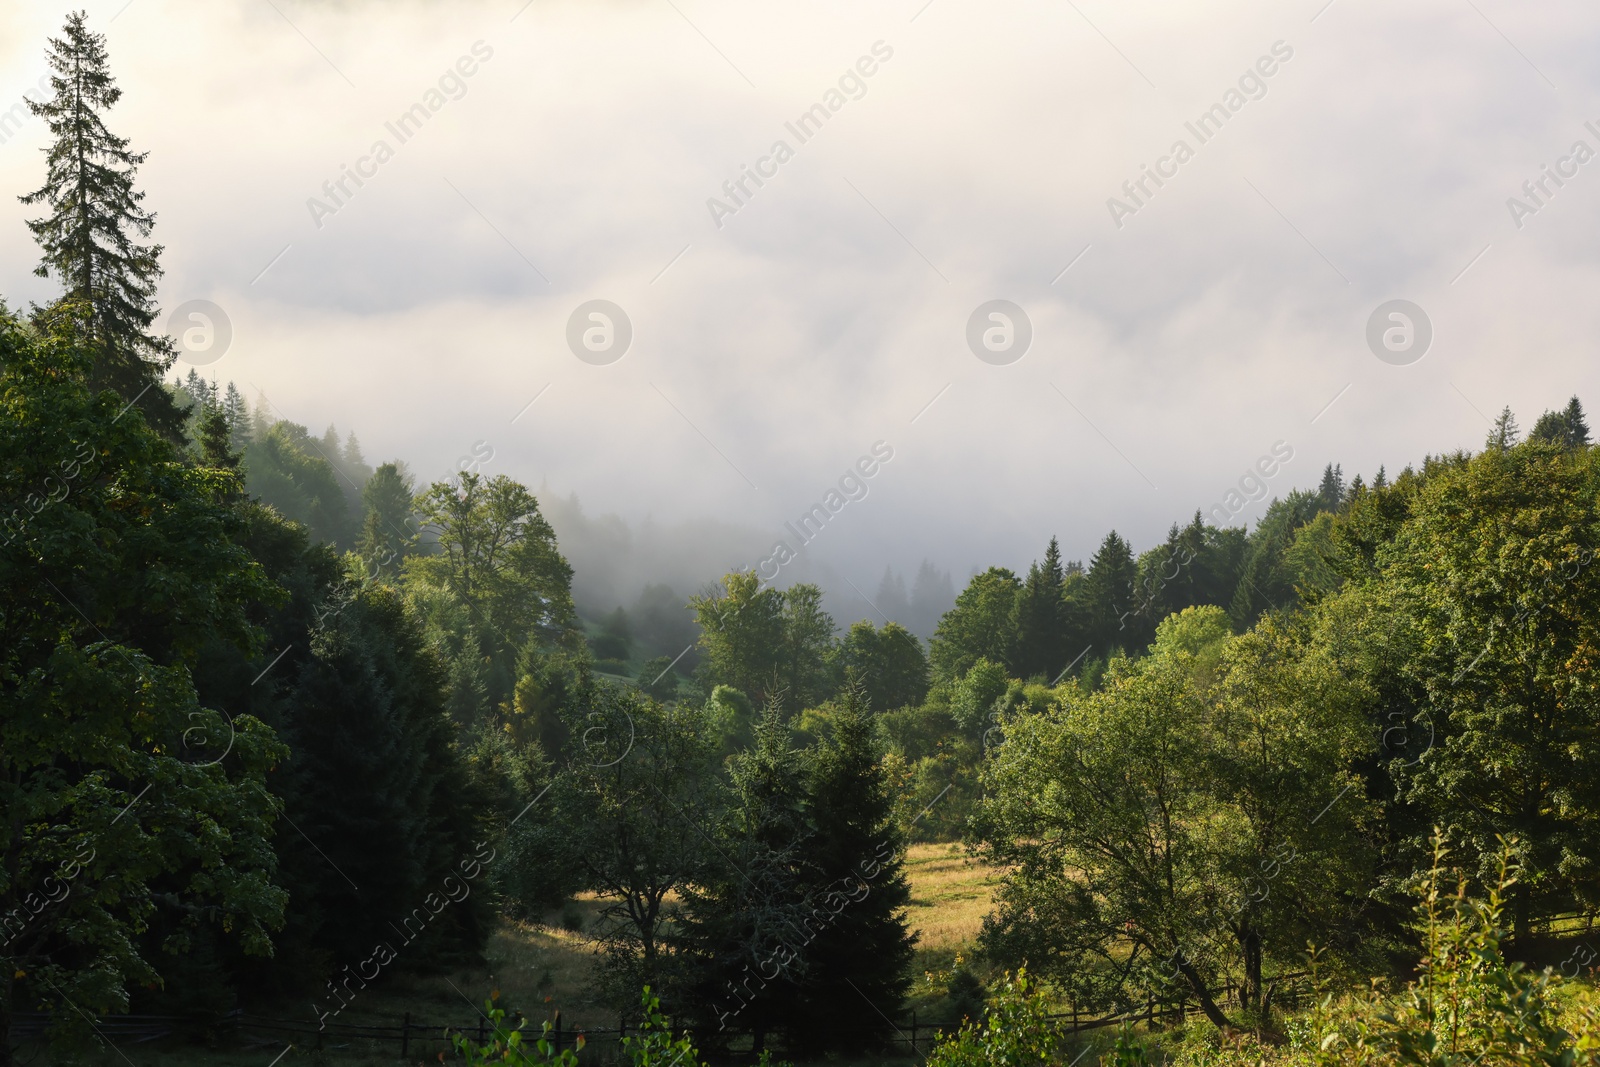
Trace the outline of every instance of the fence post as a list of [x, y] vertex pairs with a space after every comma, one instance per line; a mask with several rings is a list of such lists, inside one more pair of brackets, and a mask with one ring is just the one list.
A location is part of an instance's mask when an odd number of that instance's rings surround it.
[[560, 1009], [556, 1009], [554, 1013], [552, 1033], [554, 1041], [554, 1052], [559, 1055], [562, 1043], [562, 1022]]
[[402, 1046], [401, 1052], [403, 1058], [408, 1055], [410, 1020], [411, 1016], [409, 1011], [405, 1013], [402, 1028], [401, 1042]]
[[480, 1014], [477, 1026], [477, 1045], [481, 1048], [485, 1042], [485, 1032], [484, 1023], [485, 1021]]
[[913, 1011], [911, 1017], [911, 1047], [913, 1054], [921, 1055], [917, 1045], [917, 1031], [918, 1027], [916, 1011]]

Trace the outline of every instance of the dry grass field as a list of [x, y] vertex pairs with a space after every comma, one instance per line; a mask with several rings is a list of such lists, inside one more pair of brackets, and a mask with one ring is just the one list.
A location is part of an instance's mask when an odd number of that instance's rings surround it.
[[[546, 916], [543, 923], [503, 922], [486, 949], [486, 966], [427, 976], [395, 974], [361, 992], [337, 1018], [342, 1023], [394, 1025], [407, 1011], [415, 1021], [470, 1024], [490, 990], [499, 990], [501, 1006], [521, 1011], [536, 1025], [559, 1007], [564, 1026], [615, 1027], [615, 1014], [590, 999], [588, 988], [596, 961], [594, 944], [585, 934], [601, 905], [591, 895]], [[992, 871], [968, 861], [959, 844], [923, 844], [910, 847], [905, 863], [913, 894], [908, 912], [911, 927], [919, 932], [910, 1007], [920, 1012], [937, 1011], [944, 994], [943, 977], [961, 956], [969, 958], [984, 916], [989, 911], [995, 880]], [[134, 1045], [87, 1055], [78, 1063], [141, 1067], [266, 1067], [284, 1047], [283, 1042], [239, 1051], [168, 1046], [164, 1042], [155, 1047]], [[400, 1064], [395, 1049], [328, 1044], [322, 1051], [299, 1047], [285, 1053], [279, 1067], [295, 1063], [327, 1063], [347, 1067]], [[314, 1018], [308, 1006], [285, 1006], [270, 1014], [305, 1021]], [[437, 1046], [425, 1058], [436, 1063]]]

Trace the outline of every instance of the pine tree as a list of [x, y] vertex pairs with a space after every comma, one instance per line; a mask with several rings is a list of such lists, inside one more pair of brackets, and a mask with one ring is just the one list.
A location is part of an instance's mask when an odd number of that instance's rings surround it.
[[1080, 587], [1084, 600], [1081, 606], [1088, 631], [1086, 635], [1097, 657], [1109, 654], [1112, 649], [1119, 648], [1132, 652], [1143, 648], [1136, 635], [1130, 640], [1131, 629], [1125, 625], [1127, 613], [1133, 609], [1132, 597], [1138, 569], [1130, 546], [1116, 531], [1111, 531], [1091, 559], [1088, 571]]
[[784, 1027], [802, 971], [791, 959], [806, 935], [805, 885], [817, 875], [806, 855], [815, 846], [806, 820], [804, 767], [780, 703], [772, 701], [755, 726], [752, 746], [729, 759], [730, 799], [719, 833], [718, 851], [726, 862], [710, 865], [702, 884], [687, 890], [678, 943], [686, 962], [681, 992], [687, 1008], [702, 1023], [696, 1032], [714, 1035], [726, 1026], [756, 1033], [758, 1048], [766, 1031]]
[[1016, 635], [1013, 665], [1020, 677], [1026, 678], [1041, 675], [1049, 682], [1066, 663], [1065, 605], [1063, 598], [1064, 573], [1057, 538], [1051, 537], [1043, 563], [1033, 563], [1013, 608], [1013, 625]]
[[357, 554], [372, 568], [382, 573], [396, 573], [401, 559], [415, 548], [416, 536], [412, 519], [414, 495], [412, 480], [404, 464], [397, 461], [381, 465], [367, 482], [362, 493], [365, 510], [361, 532], [356, 547]]
[[53, 272], [65, 288], [58, 307], [66, 309], [93, 353], [90, 381], [93, 387], [113, 389], [130, 402], [142, 398], [141, 407], [150, 423], [174, 440], [180, 435], [185, 416], [164, 389], [154, 388], [176, 357], [170, 338], [149, 332], [158, 312], [154, 303], [162, 246], [137, 242], [151, 234], [156, 216], [142, 208], [144, 194], [134, 188], [135, 171], [147, 155], [128, 151], [128, 141], [109, 132], [101, 117], [122, 95], [108, 70], [103, 36], [88, 30], [83, 11], [69, 14], [62, 38], [51, 38], [48, 55], [53, 96], [45, 101], [27, 100], [30, 110], [45, 121], [54, 139], [47, 154], [47, 175], [42, 187], [19, 198], [24, 205], [47, 203], [49, 214], [27, 223], [44, 255], [35, 273], [46, 278]]
[[1345, 496], [1345, 491], [1342, 473], [1342, 466], [1330, 463], [1326, 466], [1318, 492], [1319, 503], [1323, 509], [1332, 512], [1337, 512], [1342, 504]]
[[229, 430], [223, 409], [218, 406], [208, 406], [199, 420], [197, 442], [200, 448], [202, 462], [207, 466], [218, 467], [230, 470], [238, 469], [242, 457], [232, 449]]
[[1589, 431], [1581, 404], [1577, 396], [1573, 394], [1563, 414], [1566, 433], [1566, 443], [1568, 448], [1575, 448], [1589, 444], [1590, 437]]
[[808, 858], [815, 875], [808, 894], [810, 941], [798, 949], [804, 967], [788, 1022], [790, 1047], [807, 1052], [853, 1048], [861, 1039], [838, 1025], [840, 1020], [861, 1015], [896, 1017], [911, 983], [908, 972], [916, 936], [908, 931], [905, 912], [911, 893], [903, 868], [901, 837], [891, 817], [892, 807], [884, 770], [873, 742], [873, 723], [859, 685], [849, 685], [833, 720], [833, 737], [814, 749], [806, 777], [808, 820], [814, 834]]
[[221, 406], [227, 423], [233, 446], [240, 451], [249, 446], [251, 439], [251, 420], [247, 404], [241, 392], [231, 380], [227, 387]]
[[[1579, 398], [1575, 394], [1562, 411], [1547, 411], [1543, 413], [1529, 434], [1529, 440], [1552, 444], [1571, 450], [1587, 445], [1591, 436]], [[1491, 442], [1494, 436], [1491, 432]]]
[[1485, 444], [1486, 449], [1504, 451], [1518, 444], [1520, 431], [1510, 406], [1505, 406], [1491, 428]]
[[874, 605], [887, 619], [904, 624], [911, 616], [911, 606], [904, 579], [891, 568], [886, 566], [884, 575], [878, 586]]

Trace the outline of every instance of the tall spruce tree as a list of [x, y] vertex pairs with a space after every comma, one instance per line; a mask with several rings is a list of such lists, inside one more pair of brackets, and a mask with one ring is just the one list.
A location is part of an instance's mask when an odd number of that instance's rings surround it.
[[1511, 409], [1506, 405], [1491, 428], [1486, 441], [1486, 448], [1498, 451], [1504, 451], [1518, 444], [1520, 431]]
[[1014, 667], [1023, 679], [1041, 675], [1049, 682], [1066, 663], [1065, 603], [1063, 597], [1064, 573], [1057, 539], [1053, 535], [1049, 542], [1043, 563], [1034, 563], [1013, 605], [1013, 624], [1015, 630]]
[[808, 891], [810, 940], [800, 950], [803, 967], [788, 1022], [790, 1047], [805, 1053], [859, 1047], [864, 1036], [840, 1024], [844, 1019], [895, 1017], [910, 986], [909, 968], [916, 938], [907, 928], [905, 911], [911, 892], [903, 870], [901, 837], [894, 822], [885, 772], [874, 745], [874, 727], [861, 687], [852, 684], [845, 689], [833, 723], [833, 736], [815, 749], [807, 775], [807, 807], [813, 836], [808, 858], [815, 878]]
[[170, 438], [180, 436], [185, 416], [164, 388], [153, 388], [176, 357], [170, 338], [150, 331], [158, 313], [154, 301], [162, 246], [138, 242], [151, 234], [156, 216], [142, 207], [144, 194], [134, 188], [135, 172], [148, 154], [129, 152], [128, 141], [109, 132], [101, 116], [122, 97], [108, 69], [103, 35], [90, 32], [82, 11], [68, 14], [63, 37], [51, 39], [47, 58], [53, 95], [45, 101], [27, 100], [30, 110], [45, 121], [54, 140], [47, 149], [47, 175], [42, 187], [19, 198], [24, 205], [48, 204], [48, 214], [27, 223], [44, 254], [37, 275], [57, 277], [63, 285], [62, 306], [68, 308], [93, 355], [89, 384], [96, 388], [112, 388], [131, 403], [137, 399], [149, 422]]

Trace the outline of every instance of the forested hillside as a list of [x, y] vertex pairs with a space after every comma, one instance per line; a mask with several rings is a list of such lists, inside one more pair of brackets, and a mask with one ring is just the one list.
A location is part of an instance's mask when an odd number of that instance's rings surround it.
[[[1592, 1063], [1600, 1044], [1600, 1010], [1581, 974], [1600, 891], [1600, 462], [1578, 397], [1540, 416], [1525, 440], [1507, 408], [1479, 451], [1434, 455], [1369, 481], [1329, 462], [1318, 486], [1273, 499], [1254, 527], [1212, 525], [1199, 510], [1142, 550], [1111, 530], [1086, 560], [1067, 560], [1053, 537], [1026, 570], [988, 566], [956, 593], [932, 565], [882, 582], [901, 621], [833, 618], [816, 584], [775, 585], [746, 568], [699, 592], [649, 584], [632, 605], [584, 620], [573, 595], [576, 576], [540, 498], [513, 477], [471, 469], [422, 485], [400, 457], [371, 463], [350, 429], [313, 434], [227, 384], [175, 372], [172, 342], [153, 327], [160, 252], [132, 181], [141, 159], [100, 123], [116, 96], [101, 41], [77, 14], [54, 46], [53, 150], [35, 231], [59, 299], [0, 317], [0, 808], [7, 830], [0, 870], [0, 1065], [87, 1054], [118, 1016], [191, 1017], [203, 1045], [235, 1008], [295, 1015], [319, 1034], [344, 1013], [420, 977], [482, 967], [497, 932], [563, 925], [592, 957], [583, 992], [636, 1041], [618, 1046], [637, 1064], [862, 1056], [895, 1047], [908, 1003], [940, 1027], [931, 1063], [1064, 1062], [1066, 1018], [1120, 1023], [1105, 1063], [1247, 1061], [1315, 1064]], [[997, 880], [980, 935], [939, 970], [922, 967], [907, 846], [955, 842]], [[454, 1034], [459, 1059], [572, 1064], [571, 1053], [523, 1040], [487, 987], [490, 1035]], [[553, 995], [514, 1006], [528, 1021], [559, 1008]], [[1313, 995], [1280, 1003], [1315, 963]], [[1207, 1027], [1167, 1040], [1192, 1006]]]

